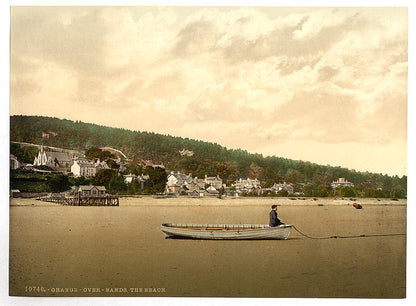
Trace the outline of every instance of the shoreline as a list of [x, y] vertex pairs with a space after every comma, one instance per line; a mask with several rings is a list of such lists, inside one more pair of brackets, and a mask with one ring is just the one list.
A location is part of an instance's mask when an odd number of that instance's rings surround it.
[[[170, 206], [193, 207], [204, 206], [233, 207], [240, 206], [244, 207], [253, 206], [268, 206], [275, 205], [284, 207], [297, 206], [351, 206], [355, 203], [365, 206], [407, 206], [407, 199], [400, 199], [396, 200], [388, 199], [366, 198], [289, 198], [265, 198], [261, 197], [233, 198], [190, 198], [186, 197], [168, 198], [159, 198], [158, 197], [120, 197], [120, 206], [148, 207], [153, 206]], [[64, 206], [59, 204], [40, 201], [33, 198], [11, 198], [9, 204], [11, 207], [22, 206]]]

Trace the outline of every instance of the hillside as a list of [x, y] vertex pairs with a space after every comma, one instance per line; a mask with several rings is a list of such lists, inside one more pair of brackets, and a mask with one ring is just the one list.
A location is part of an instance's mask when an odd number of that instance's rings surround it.
[[219, 175], [227, 184], [241, 177], [258, 178], [262, 183], [263, 187], [269, 187], [275, 182], [287, 182], [297, 184], [301, 186], [311, 183], [315, 186], [322, 185], [328, 185], [339, 177], [343, 177], [352, 182], [361, 191], [382, 189], [389, 192], [392, 196], [405, 195], [407, 187], [407, 176], [399, 177], [352, 170], [344, 168], [320, 165], [308, 162], [276, 157], [264, 157], [260, 154], [253, 154], [243, 150], [228, 149], [220, 145], [187, 138], [176, 137], [148, 132], [133, 131], [119, 128], [113, 128], [87, 123], [40, 116], [10, 116], [10, 140], [14, 141], [40, 144], [74, 150], [85, 150], [92, 147], [110, 147], [122, 151], [129, 160], [151, 160], [155, 163], [163, 163], [168, 171], [172, 170], [190, 173], [194, 176], [202, 177], [206, 174], [210, 176]]

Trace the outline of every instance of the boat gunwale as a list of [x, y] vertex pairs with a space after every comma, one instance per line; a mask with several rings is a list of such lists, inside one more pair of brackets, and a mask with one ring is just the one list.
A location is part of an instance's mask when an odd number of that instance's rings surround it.
[[167, 228], [183, 230], [192, 231], [213, 231], [211, 230], [218, 231], [249, 231], [268, 230], [290, 228], [293, 226], [288, 224], [283, 224], [275, 227], [271, 227], [265, 224], [181, 224], [163, 223], [160, 228]]

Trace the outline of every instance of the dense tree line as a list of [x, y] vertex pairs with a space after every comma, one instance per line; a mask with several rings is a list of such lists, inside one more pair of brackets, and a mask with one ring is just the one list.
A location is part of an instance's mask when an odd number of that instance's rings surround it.
[[[133, 131], [119, 128], [113, 128], [77, 121], [64, 120], [55, 118], [35, 116], [10, 116], [11, 140], [47, 145], [70, 149], [87, 150], [93, 147], [109, 146], [122, 150], [131, 160], [152, 160], [156, 163], [163, 162], [167, 169], [179, 171], [201, 177], [205, 175], [219, 175], [225, 182], [229, 184], [239, 178], [259, 178], [263, 187], [269, 187], [276, 182], [285, 182], [295, 184], [298, 192], [303, 192], [306, 185], [312, 186], [307, 188], [306, 192], [316, 196], [330, 194], [328, 190], [330, 183], [338, 178], [343, 177], [355, 184], [355, 190], [362, 195], [376, 195], [382, 192], [391, 196], [406, 197], [407, 183], [407, 176], [398, 177], [379, 173], [362, 172], [340, 167], [335, 167], [273, 156], [264, 157], [260, 154], [253, 154], [241, 149], [228, 149], [220, 145], [191, 139], [158, 134], [150, 132]], [[181, 156], [178, 152], [184, 148], [193, 152], [194, 156]], [[136, 169], [133, 164], [132, 170], [138, 172], [142, 169]]]
[[16, 156], [19, 161], [23, 163], [33, 163], [35, 158], [37, 155], [39, 151], [39, 149], [35, 147], [29, 146], [21, 146], [18, 144], [14, 143], [10, 143], [10, 153]]

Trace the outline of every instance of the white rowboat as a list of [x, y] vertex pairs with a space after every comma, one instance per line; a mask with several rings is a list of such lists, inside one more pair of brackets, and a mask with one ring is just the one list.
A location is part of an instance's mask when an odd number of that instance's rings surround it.
[[292, 226], [284, 224], [274, 227], [270, 227], [269, 225], [259, 224], [182, 224], [162, 223], [161, 228], [162, 232], [165, 234], [166, 238], [192, 238], [196, 239], [235, 240], [241, 240], [252, 239], [256, 240], [263, 239], [288, 239]]

